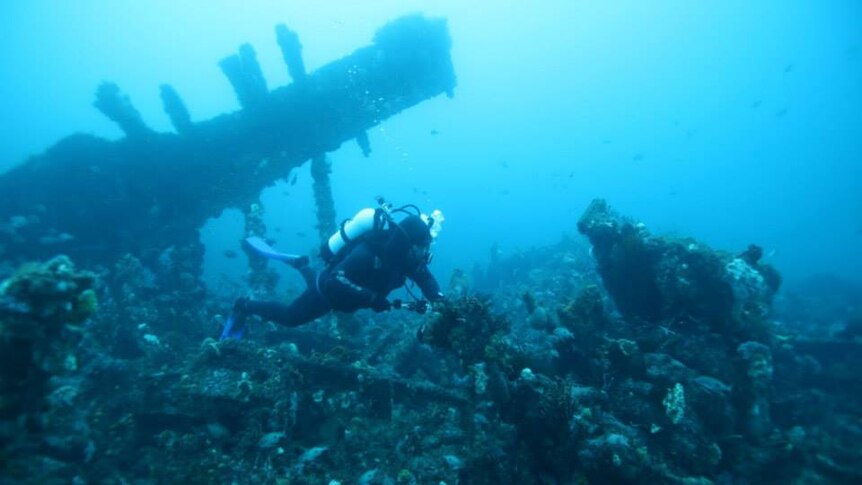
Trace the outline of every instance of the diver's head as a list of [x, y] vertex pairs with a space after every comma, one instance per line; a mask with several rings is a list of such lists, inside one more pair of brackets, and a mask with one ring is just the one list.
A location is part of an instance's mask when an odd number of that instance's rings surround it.
[[408, 237], [412, 245], [429, 246], [433, 238], [432, 237], [429, 224], [423, 220], [419, 215], [410, 215], [398, 223], [398, 225]]
[[417, 269], [430, 261], [430, 246], [433, 239], [430, 226], [419, 215], [410, 215], [399, 222], [391, 237], [388, 245], [387, 252], [406, 268], [410, 270]]

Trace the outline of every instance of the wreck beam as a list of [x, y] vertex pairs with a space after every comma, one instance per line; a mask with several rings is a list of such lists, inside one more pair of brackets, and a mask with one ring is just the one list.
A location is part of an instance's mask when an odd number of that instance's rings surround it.
[[370, 141], [367, 132], [363, 131], [357, 136], [356, 140], [359, 147], [364, 157], [368, 157], [371, 152]]
[[319, 238], [321, 243], [325, 243], [328, 239], [336, 230], [336, 215], [329, 176], [331, 172], [331, 164], [326, 158], [325, 154], [321, 154], [312, 158], [311, 165], [311, 173], [313, 180], [313, 190], [316, 208], [317, 226]]
[[241, 63], [247, 90], [254, 103], [263, 103], [268, 93], [268, 89], [260, 66], [257, 60], [255, 50], [251, 45], [246, 43], [239, 47], [239, 58]]
[[[218, 217], [225, 208], [243, 208], [258, 200], [259, 192], [311, 158], [334, 150], [386, 119], [425, 100], [454, 89], [455, 78], [450, 56], [450, 40], [446, 22], [415, 15], [392, 21], [377, 32], [373, 43], [308, 74], [303, 81], [267, 91], [262, 76], [255, 75], [250, 53], [229, 57], [227, 73], [238, 79], [234, 85], [245, 106], [255, 106], [195, 123], [192, 131], [178, 134], [152, 132], [115, 85], [102, 85], [96, 106], [120, 125], [128, 136], [116, 142], [81, 134], [64, 138], [45, 152], [0, 175], [0, 244], [13, 259], [45, 258], [61, 251], [81, 262], [109, 262], [126, 253], [155, 256], [170, 245], [190, 243], [178, 240], [196, 232], [210, 217]], [[36, 244], [43, 239], [51, 244]]]
[[160, 88], [160, 96], [163, 103], [164, 110], [169, 117], [177, 133], [184, 134], [189, 134], [192, 129], [192, 124], [189, 112], [179, 95], [171, 85], [163, 84]]
[[132, 104], [128, 96], [123, 95], [116, 84], [108, 82], [103, 82], [98, 88], [96, 94], [96, 98], [93, 105], [108, 118], [115, 122], [128, 137], [133, 138], [146, 136], [152, 132], [143, 121], [138, 111]]
[[244, 109], [254, 108], [265, 102], [268, 94], [267, 86], [253, 48], [250, 44], [243, 44], [239, 49], [239, 53], [224, 58], [219, 64], [223, 72], [233, 87], [238, 100]]
[[289, 73], [294, 82], [298, 82], [306, 78], [306, 73], [303, 59], [301, 53], [302, 47], [297, 34], [289, 29], [283, 24], [276, 25], [276, 32], [277, 42], [281, 50], [283, 58]]

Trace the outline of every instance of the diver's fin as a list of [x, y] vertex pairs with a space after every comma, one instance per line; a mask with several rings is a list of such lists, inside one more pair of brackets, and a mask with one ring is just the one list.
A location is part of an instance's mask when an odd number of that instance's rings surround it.
[[242, 338], [245, 330], [245, 316], [236, 311], [231, 313], [225, 323], [220, 339], [222, 341], [230, 339], [234, 339], [238, 340]]
[[309, 261], [307, 256], [303, 256], [278, 252], [261, 238], [253, 236], [245, 239], [245, 244], [256, 253], [267, 258], [283, 262], [297, 268], [307, 265]]

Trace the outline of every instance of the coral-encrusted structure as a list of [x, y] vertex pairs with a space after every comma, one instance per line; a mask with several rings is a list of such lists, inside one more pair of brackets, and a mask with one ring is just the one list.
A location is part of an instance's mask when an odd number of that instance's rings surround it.
[[[681, 249], [673, 241], [650, 236], [633, 221], [632, 228], [606, 232], [592, 251], [602, 272], [596, 273], [584, 242], [569, 237], [559, 245], [497, 259], [478, 281], [495, 291], [480, 298], [462, 273], [451, 281], [453, 297], [422, 317], [404, 312], [353, 314], [351, 332], [340, 330], [333, 316], [299, 328], [286, 329], [250, 322], [245, 340], [214, 341], [225, 304], [201, 294], [202, 306], [153, 284], [160, 278], [131, 255], [123, 258], [98, 278], [74, 270], [66, 258], [24, 268], [4, 285], [1, 321], [5, 346], [0, 414], [0, 454], [5, 475], [13, 483], [175, 481], [231, 483], [672, 483], [858, 483], [862, 475], [858, 340], [852, 322], [830, 337], [821, 328], [797, 334], [770, 319], [770, 281], [777, 281], [775, 273], [754, 259], [753, 248], [736, 257], [689, 239]], [[648, 312], [626, 300], [637, 287], [618, 292], [619, 279], [636, 267], [656, 278], [638, 280], [666, 302]], [[670, 275], [692, 277], [699, 298], [722, 304], [699, 306], [685, 286], [659, 283]], [[99, 310], [81, 325], [94, 306], [91, 289], [99, 289]], [[693, 243], [697, 257], [675, 259]], [[609, 243], [622, 234], [633, 238], [618, 247]], [[723, 313], [711, 318], [703, 308], [720, 308]], [[416, 329], [424, 324], [423, 342], [416, 338]]]
[[[262, 189], [287, 176], [292, 169], [338, 148], [343, 142], [357, 138], [364, 153], [370, 151], [366, 131], [386, 119], [422, 101], [446, 92], [451, 97], [456, 81], [450, 57], [450, 40], [446, 22], [415, 15], [397, 20], [379, 29], [372, 44], [306, 75], [296, 35], [280, 25], [276, 33], [294, 83], [269, 91], [251, 46], [243, 45], [237, 54], [227, 57], [219, 64], [233, 86], [243, 109], [205, 121], [193, 122], [174, 88], [162, 86], [162, 100], [178, 133], [159, 133], [148, 128], [131, 102], [114, 84], [107, 83], [98, 88], [95, 106], [122, 128], [127, 137], [114, 142], [83, 134], [69, 136], [39, 155], [0, 176], [0, 245], [9, 259], [21, 260], [47, 258], [61, 251], [81, 263], [111, 264], [129, 252], [151, 267], [164, 251], [173, 245], [186, 246], [197, 241], [197, 231], [209, 217], [217, 217], [225, 208], [246, 208], [257, 202]], [[316, 171], [315, 183], [328, 190], [327, 172]], [[334, 218], [331, 204], [320, 207], [323, 217]], [[326, 193], [315, 193], [319, 201], [328, 201]], [[335, 224], [327, 219], [320, 224]]]
[[589, 238], [605, 286], [623, 316], [655, 322], [674, 316], [704, 323], [711, 329], [719, 332], [732, 331], [742, 338], [755, 336], [767, 315], [780, 283], [778, 273], [770, 266], [760, 263], [760, 250], [755, 245], [737, 256], [713, 250], [694, 240], [651, 236], [644, 224], [629, 220], [614, 213], [604, 200], [598, 199], [592, 202], [578, 223], [578, 230]]
[[63, 255], [44, 263], [32, 263], [22, 266], [14, 275], [0, 283], [0, 422], [5, 423], [0, 429], [0, 442], [9, 442], [31, 433], [40, 433], [46, 425], [40, 414], [51, 404], [77, 392], [58, 383], [57, 378], [76, 373], [79, 365], [76, 347], [86, 331], [83, 324], [98, 308], [94, 274], [77, 270], [69, 259]]

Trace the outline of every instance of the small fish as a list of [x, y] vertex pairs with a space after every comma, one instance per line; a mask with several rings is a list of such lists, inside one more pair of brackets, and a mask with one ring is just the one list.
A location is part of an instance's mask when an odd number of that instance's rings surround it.
[[784, 69], [784, 73], [787, 74], [793, 71], [794, 65], [791, 63], [790, 63], [786, 65]]
[[290, 186], [294, 186], [297, 182], [298, 174], [293, 174], [293, 175], [290, 180], [289, 184]]
[[632, 156], [632, 160], [638, 162], [636, 161], [641, 161], [644, 159], [644, 155], [641, 153], [637, 153]]
[[313, 461], [324, 453], [329, 448], [322, 446], [317, 446], [319, 447], [314, 447], [304, 452], [299, 458], [299, 462], [302, 463], [312, 462]]
[[702, 389], [711, 394], [720, 394], [729, 393], [732, 389], [730, 386], [710, 376], [703, 375], [694, 379], [694, 383], [698, 384]]
[[306, 238], [307, 236], [307, 234], [301, 231], [298, 231], [294, 234], [298, 237], [302, 238]]
[[73, 240], [75, 237], [68, 233], [61, 233], [57, 235], [45, 236], [39, 238], [39, 243], [42, 245], [53, 245], [65, 243]]
[[510, 194], [510, 190], [508, 189], [503, 189], [500, 191], [500, 195], [507, 196]]
[[762, 103], [761, 100], [756, 100], [751, 103], [751, 107], [752, 109], [756, 109], [760, 107]]
[[435, 129], [431, 129], [429, 133], [430, 135], [435, 136], [439, 134], [439, 131]]
[[788, 112], [789, 111], [785, 108], [782, 108], [775, 112], [774, 116], [777, 118], [782, 118], [786, 116]]
[[238, 255], [239, 254], [235, 251], [230, 249], [228, 249], [223, 252], [224, 257], [228, 259], [235, 259]]
[[505, 160], [502, 160], [497, 164], [501, 167], [505, 169], [509, 168], [509, 162]]

